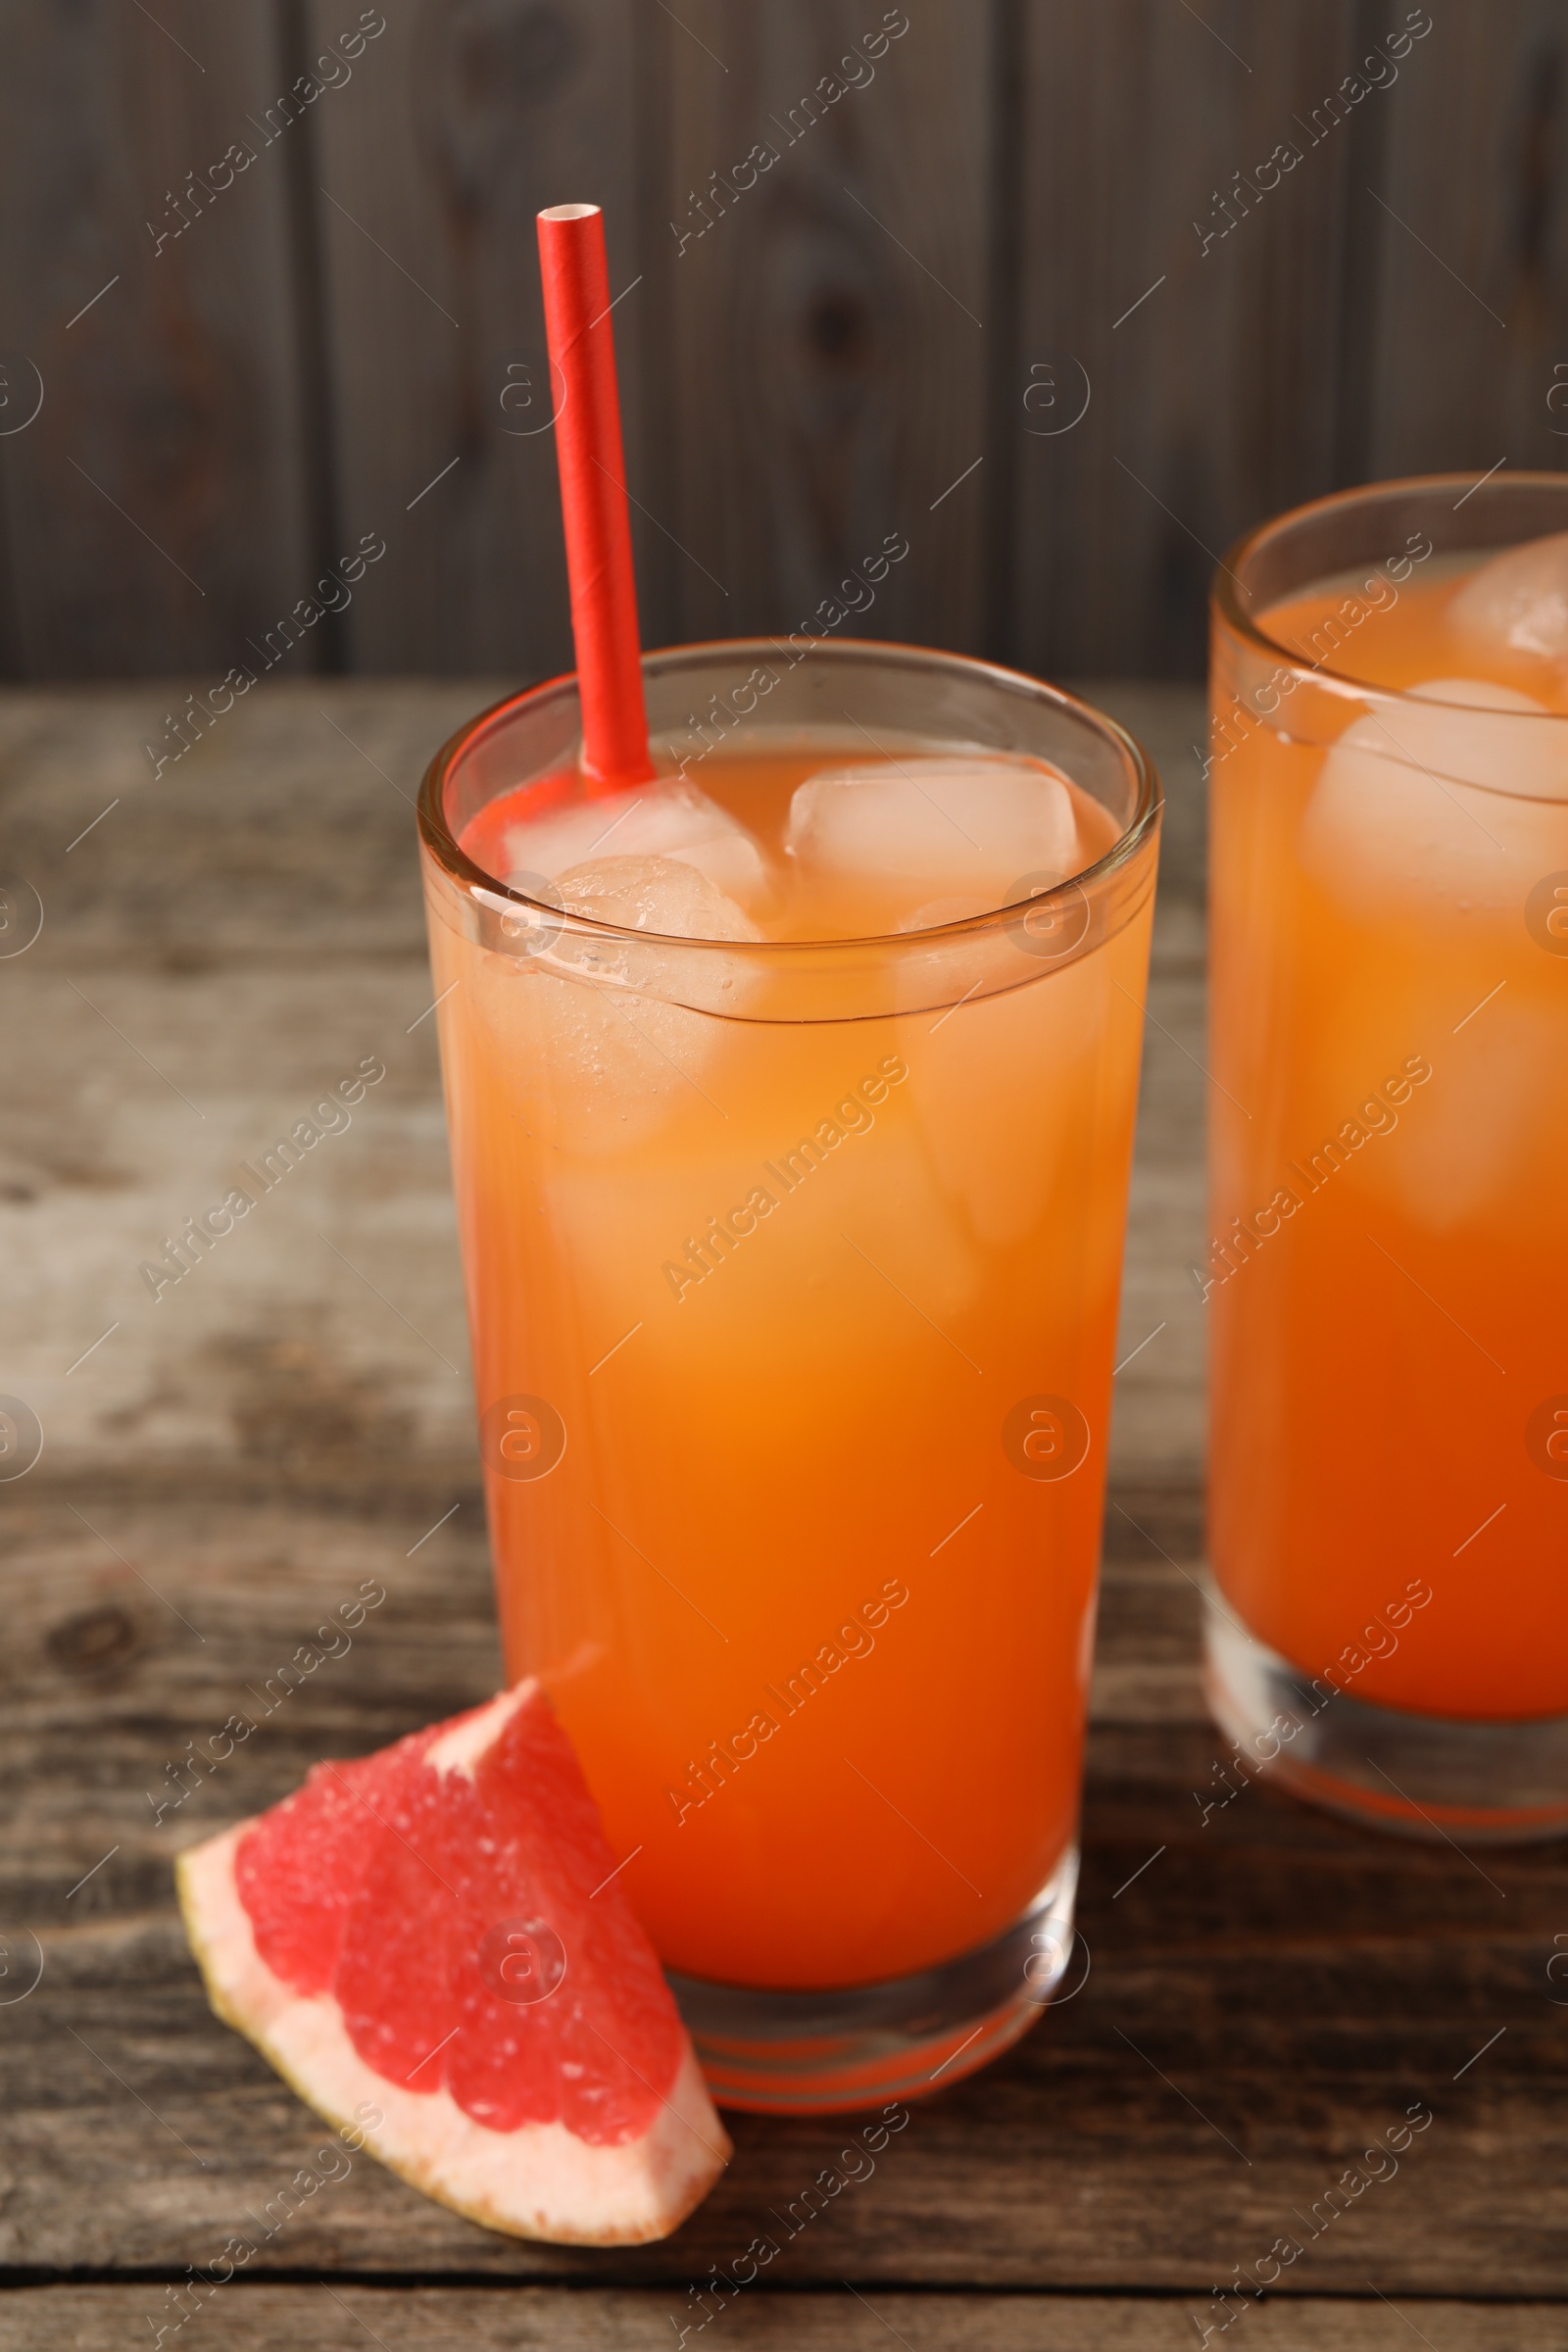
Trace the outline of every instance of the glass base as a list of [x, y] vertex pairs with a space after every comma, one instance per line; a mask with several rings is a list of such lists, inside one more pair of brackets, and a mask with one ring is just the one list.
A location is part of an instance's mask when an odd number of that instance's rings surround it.
[[1073, 1914], [1080, 1857], [1074, 1845], [1025, 1913], [996, 1940], [920, 1974], [866, 1986], [800, 1992], [731, 1986], [669, 1973], [669, 1982], [712, 2095], [719, 2106], [759, 2112], [830, 2113], [865, 2109], [940, 2090], [995, 2059], [1024, 2034], [1062, 1984], [1074, 1947]]
[[1267, 1775], [1298, 1795], [1363, 1825], [1417, 1838], [1502, 1844], [1551, 1839], [1568, 1833], [1568, 1717], [1485, 1721], [1434, 1717], [1377, 1705], [1306, 1676], [1257, 1639], [1249, 1637], [1210, 1592], [1205, 1596], [1204, 1690], [1213, 1720], [1237, 1746], [1246, 1769]]

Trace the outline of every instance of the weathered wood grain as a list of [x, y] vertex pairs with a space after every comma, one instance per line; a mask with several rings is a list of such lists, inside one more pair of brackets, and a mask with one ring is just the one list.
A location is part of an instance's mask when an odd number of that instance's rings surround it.
[[[426, 758], [486, 688], [339, 690], [263, 683], [154, 785], [138, 769], [140, 740], [163, 696], [29, 697], [11, 708], [3, 808], [10, 861], [42, 897], [44, 927], [32, 948], [0, 965], [9, 1049], [0, 1220], [16, 1274], [8, 1303], [6, 1388], [30, 1402], [46, 1429], [42, 1478], [134, 1465], [145, 1475], [276, 1455], [278, 1414], [293, 1415], [298, 1467], [327, 1476], [347, 1452], [393, 1486], [416, 1450], [431, 1465], [473, 1463], [466, 1345], [428, 979], [411, 801]], [[387, 1071], [340, 1126], [179, 1284], [153, 1298], [138, 1268], [229, 1187], [366, 1056]]]
[[843, 632], [977, 650], [985, 641], [986, 478], [988, 381], [1006, 358], [1007, 318], [993, 308], [995, 10], [949, 0], [885, 16], [907, 28], [890, 41], [872, 0], [760, 0], [744, 9], [694, 0], [672, 32], [674, 113], [659, 288], [670, 319], [668, 447], [656, 475], [687, 557], [673, 571], [675, 633], [691, 638], [801, 627], [891, 532], [904, 535], [910, 551]]
[[[21, 676], [198, 669], [208, 685], [272, 631], [365, 532], [388, 544], [342, 612], [309, 626], [288, 666], [543, 674], [570, 658], [531, 215], [564, 189], [600, 196], [608, 212], [646, 639], [796, 627], [891, 530], [911, 550], [849, 628], [991, 651], [1034, 666], [1197, 674], [1207, 575], [1237, 529], [1303, 497], [1381, 472], [1561, 462], [1568, 189], [1562, 163], [1568, 34], [1551, 0], [1514, 0], [1446, 15], [1390, 69], [1387, 23], [1359, 0], [1174, 6], [1155, 0], [930, 0], [847, 94], [842, 61], [905, 12], [839, 0], [696, 0], [676, 11], [620, 0], [385, 0], [385, 28], [346, 61], [360, 12], [329, 0], [268, 0], [232, 13], [17, 3], [0, 148], [12, 233], [0, 258], [0, 663]], [[229, 187], [173, 200], [235, 141], [255, 158]], [[330, 80], [283, 128], [284, 94]], [[1257, 178], [1282, 147], [1297, 157], [1275, 186]], [[778, 159], [743, 186], [754, 147]]]
[[[0, 663], [10, 675], [84, 675], [188, 667], [212, 684], [313, 587], [318, 558], [308, 501], [302, 318], [291, 244], [290, 182], [302, 131], [269, 148], [250, 121], [287, 86], [289, 68], [272, 4], [216, 12], [179, 0], [149, 13], [95, 0], [68, 8], [24, 0], [9, 11], [2, 139], [8, 233], [0, 245], [0, 337], [6, 345], [0, 433], [5, 589], [0, 604]], [[322, 658], [319, 631], [290, 657], [304, 670]], [[237, 175], [222, 160], [235, 141], [255, 159]], [[232, 183], [213, 190], [213, 167]]]
[[[639, 65], [649, 12], [622, 0], [388, 0], [386, 29], [361, 63], [358, 81], [321, 120], [314, 217], [322, 247], [338, 508], [349, 544], [363, 529], [382, 532], [390, 552], [346, 620], [352, 666], [423, 672], [500, 670], [519, 679], [572, 667], [534, 214], [548, 204], [588, 199], [605, 205], [613, 292], [621, 294], [642, 272], [637, 188], [647, 84]], [[646, 285], [620, 302], [613, 319], [633, 475], [637, 474], [649, 300]], [[338, 0], [309, 0], [313, 38], [323, 41], [338, 23]]]
[[[368, 2335], [395, 2352], [459, 2341], [479, 2351], [540, 2347], [625, 2352], [671, 2344], [670, 2316], [685, 2325], [694, 2309], [683, 2292], [600, 2289], [562, 2294], [539, 2288], [449, 2288], [339, 2282], [290, 2286], [234, 2284], [197, 2309], [237, 2352], [310, 2352]], [[919, 2352], [1164, 2352], [1187, 2331], [1192, 2306], [1163, 2299], [920, 2294], [876, 2290], [869, 2299], [847, 2281], [836, 2291], [809, 2295], [764, 2290], [739, 2296], [723, 2312], [723, 2341], [739, 2346], [808, 2347], [810, 2352], [868, 2352], [893, 2336]], [[1563, 2342], [1561, 2314], [1544, 2303], [1468, 2304], [1422, 2299], [1416, 2317], [1369, 2298], [1273, 2301], [1247, 2312], [1247, 2341], [1258, 2352], [1396, 2352], [1415, 2328], [1436, 2352], [1556, 2352]], [[164, 2283], [131, 2286], [65, 2285], [12, 2291], [3, 2307], [14, 2352], [114, 2352], [194, 2301], [170, 2304]]]
[[[1, 1685], [22, 1797], [0, 1820], [0, 1872], [15, 1915], [63, 1930], [85, 1919], [155, 1910], [166, 1901], [173, 1848], [283, 1794], [320, 1753], [360, 1751], [490, 1695], [500, 1672], [477, 1480], [374, 1483], [382, 1463], [362, 1430], [358, 1445], [369, 1456], [360, 1488], [309, 1495], [315, 1456], [291, 1400], [250, 1403], [258, 1450], [200, 1494], [114, 1472], [51, 1491], [36, 1475], [4, 1497], [4, 1527], [13, 1573]], [[1105, 1726], [1204, 1726], [1194, 1641], [1200, 1522], [1190, 1491], [1120, 1489], [1109, 1514], [1093, 1717]], [[327, 1617], [368, 1586], [385, 1588], [341, 1654], [289, 1685], [283, 1670]], [[77, 1896], [68, 1891], [112, 1844], [117, 1865]], [[187, 1771], [193, 1741], [206, 1759], [228, 1745], [214, 1772]], [[236, 1712], [256, 1728], [220, 1743], [214, 1738]]]
[[[1020, 348], [1004, 459], [1016, 475], [1014, 616], [1004, 655], [1049, 674], [1093, 666], [1178, 674], [1201, 669], [1206, 582], [1232, 537], [1250, 522], [1331, 485], [1347, 188], [1380, 95], [1314, 149], [1295, 120], [1341, 81], [1351, 62], [1355, 16], [1347, 0], [1290, 0], [1265, 12], [1218, 3], [1198, 11], [1135, 1], [1028, 0], [1020, 101], [1026, 125], [1020, 196]], [[1227, 212], [1219, 199], [1289, 140], [1303, 153], [1271, 192], [1243, 193]]]
[[[42, 1381], [49, 1448], [30, 1476], [0, 1488], [9, 1614], [0, 1669], [1, 2005], [0, 2267], [18, 2273], [136, 2271], [164, 2282], [215, 2258], [322, 2143], [320, 2130], [257, 2056], [210, 2018], [171, 1902], [173, 1848], [280, 1796], [318, 1754], [355, 1754], [487, 1694], [499, 1671], [464, 1384], [428, 1356], [427, 1340], [464, 1361], [433, 1054], [415, 1016], [427, 1001], [408, 807], [422, 759], [483, 689], [331, 685], [263, 688], [149, 792], [127, 783], [149, 697], [18, 693], [0, 704], [0, 821], [46, 903], [43, 935], [1, 970], [15, 1074], [3, 1216], [14, 1268], [6, 1383]], [[1563, 2017], [1544, 1970], [1568, 1916], [1561, 1849], [1485, 1856], [1375, 1840], [1254, 1785], [1219, 1805], [1225, 1750], [1205, 1722], [1197, 1675], [1196, 1292], [1193, 1306], [1123, 1372], [1085, 1807], [1084, 1985], [998, 2067], [922, 2104], [869, 2176], [782, 2247], [772, 2295], [744, 2298], [725, 2327], [836, 2340], [852, 2278], [878, 2308], [894, 2288], [1150, 2293], [1161, 2303], [1092, 2306], [1105, 2342], [1141, 2345], [1154, 2320], [1181, 2336], [1236, 2264], [1255, 2262], [1415, 2100], [1435, 2116], [1388, 2179], [1311, 2239], [1285, 2278], [1291, 2313], [1248, 2309], [1245, 2329], [1382, 2346], [1386, 2295], [1423, 2298], [1418, 2324], [1436, 2347], [1551, 2341], [1537, 2316], [1433, 2313], [1430, 2296], [1563, 2297]], [[488, 2237], [361, 2161], [258, 2247], [257, 2273], [322, 2274], [354, 2304], [367, 2278], [665, 2285], [643, 2301], [566, 2299], [560, 2325], [629, 2342], [662, 2335], [690, 2278], [734, 2259], [848, 2143], [842, 2126], [738, 2119], [731, 2173], [672, 2246], [599, 2258]], [[1130, 1348], [1200, 1208], [1201, 815], [1193, 794], [1194, 697], [1147, 689], [1116, 705], [1152, 743], [1175, 791], [1129, 1259]], [[345, 1132], [173, 1296], [122, 1316], [137, 1254], [234, 1151], [245, 1153], [363, 1044], [388, 1066]], [[955, 2311], [921, 2295], [885, 2313], [907, 2341], [1054, 2341], [1086, 2306], [1010, 2298]], [[281, 1670], [334, 1606], [384, 1587], [348, 1647], [283, 1696]], [[68, 2321], [89, 2345], [129, 2305], [50, 2299], [0, 2305], [35, 2331]], [[407, 2299], [365, 2315], [390, 2347], [449, 2328], [466, 2305]], [[237, 2341], [312, 2325], [246, 2282], [222, 2306]], [[422, 1329], [412, 1335], [372, 1293], [322, 1284], [323, 1231]], [[253, 1726], [175, 1807], [166, 1800], [232, 1715]], [[121, 805], [68, 857], [66, 846], [120, 788]], [[113, 1319], [122, 1329], [69, 1375], [71, 1358]], [[546, 2328], [550, 2306], [516, 2302], [514, 2327]]]
[[1568, 431], [1568, 172], [1564, 169], [1565, 121], [1568, 117], [1568, 22], [1548, 0], [1505, 0], [1497, 7], [1437, 15], [1434, 30], [1408, 62], [1406, 89], [1390, 115], [1390, 142], [1378, 201], [1357, 188], [1350, 213], [1350, 235], [1367, 243], [1375, 275], [1375, 325], [1364, 466], [1369, 476], [1474, 466], [1478, 475], [1506, 460], [1515, 466], [1560, 469]]
[[[292, 1477], [364, 1491], [472, 1474], [466, 1356], [447, 1165], [410, 798], [430, 752], [495, 690], [490, 683], [375, 687], [264, 681], [153, 785], [139, 747], [170, 694], [17, 695], [0, 707], [0, 809], [9, 866], [42, 895], [44, 929], [24, 955], [0, 962], [9, 1050], [7, 1117], [0, 1132], [0, 1233], [17, 1272], [8, 1303], [6, 1386], [43, 1418], [47, 1453], [33, 1477], [269, 1477], [279, 1417], [293, 1411]], [[1114, 1458], [1119, 1476], [1195, 1472], [1200, 1447], [1201, 1308], [1184, 1266], [1200, 1252], [1203, 997], [1194, 934], [1201, 796], [1188, 746], [1200, 724], [1200, 698], [1183, 689], [1102, 698], [1150, 736], [1173, 795], [1170, 886], [1159, 912], [1120, 1353], [1168, 1325], [1128, 1366], [1120, 1384]], [[329, 1086], [368, 1054], [387, 1069], [352, 1116], [189, 1276], [154, 1301], [139, 1271]]]
[[[87, 1920], [155, 1911], [168, 1902], [171, 1855], [180, 1845], [284, 1795], [320, 1753], [356, 1753], [490, 1696], [500, 1677], [481, 1498], [473, 1477], [450, 1484], [394, 1482], [372, 1500], [374, 1434], [357, 1433], [368, 1460], [361, 1493], [305, 1499], [313, 1458], [292, 1400], [255, 1396], [251, 1427], [262, 1450], [234, 1474], [241, 1495], [172, 1494], [108, 1477], [51, 1492], [34, 1477], [4, 1498], [4, 1526], [13, 1574], [1, 1687], [22, 1794], [0, 1821], [0, 1874], [15, 1917], [64, 1931]], [[1112, 1511], [1095, 1710], [1104, 1724], [1203, 1724], [1194, 1670], [1194, 1592], [1153, 1546], [1159, 1543], [1193, 1568], [1199, 1555], [1192, 1500], [1152, 1489]], [[341, 1631], [318, 1644], [336, 1653], [305, 1675], [285, 1673], [300, 1647], [368, 1586], [368, 1614], [345, 1643]], [[77, 1895], [67, 1891], [113, 1844], [117, 1861]], [[233, 1714], [255, 1727], [218, 1739]]]
[[[1179, 2290], [1199, 2297], [1288, 2231], [1306, 2245], [1284, 2282], [1292, 2292], [1464, 2293], [1506, 2281], [1511, 2292], [1562, 2296], [1562, 2018], [1544, 1971], [1568, 1895], [1560, 1852], [1488, 1853], [1485, 1874], [1453, 1851], [1378, 1841], [1253, 1786], [1203, 1819], [1224, 1750], [1201, 1717], [1194, 1675], [1199, 1517], [1190, 1494], [1127, 1491], [1110, 1514], [1100, 1686], [1089, 1754], [1082, 1928], [1091, 1966], [1083, 1987], [999, 2067], [923, 2104], [869, 2176], [781, 2249], [776, 2282], [901, 2281]], [[6, 1781], [19, 1794], [0, 1829], [9, 1967], [20, 1984], [39, 1938], [44, 1970], [35, 1991], [0, 2011], [6, 2109], [0, 2264], [171, 2271], [212, 2258], [321, 2144], [321, 2131], [248, 2047], [210, 2019], [170, 1900], [171, 1849], [283, 1793], [317, 1753], [352, 1753], [486, 1693], [496, 1669], [482, 1542], [472, 1502], [425, 1542], [414, 1516], [126, 1498], [78, 1494], [89, 1527], [46, 1494], [10, 1521], [14, 1637], [4, 1691]], [[673, 2245], [604, 2258], [509, 2243], [469, 2228], [362, 2161], [257, 2248], [257, 2269], [621, 2280], [689, 2278], [735, 2257], [847, 2144], [845, 2126], [736, 2119], [736, 2164]], [[1313, 2202], [1414, 2101], [1436, 2116], [1391, 2177], [1306, 2243]], [[281, 1701], [276, 1670], [329, 1608], [368, 1582], [387, 1591], [346, 1652]], [[149, 1796], [239, 1708], [257, 1728], [160, 1824]]]

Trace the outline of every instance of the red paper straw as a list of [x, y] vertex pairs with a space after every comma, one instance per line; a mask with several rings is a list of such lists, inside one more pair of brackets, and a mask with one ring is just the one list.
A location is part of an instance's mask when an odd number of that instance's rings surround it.
[[575, 204], [548, 208], [537, 215], [546, 326], [556, 409], [556, 434], [583, 732], [582, 769], [601, 784], [644, 782], [656, 773], [650, 760], [602, 210], [597, 205]]

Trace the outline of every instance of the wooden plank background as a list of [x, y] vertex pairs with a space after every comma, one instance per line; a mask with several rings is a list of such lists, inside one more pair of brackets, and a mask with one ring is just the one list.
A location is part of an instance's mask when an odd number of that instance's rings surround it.
[[[1567, 431], [1568, 308], [1568, 18], [1555, 0], [1446, 7], [1374, 87], [1361, 64], [1423, 8], [1354, 0], [377, 0], [353, 66], [317, 67], [362, 20], [353, 0], [247, 0], [244, 9], [6, 0], [0, 127], [0, 673], [22, 678], [216, 672], [242, 659], [365, 531], [389, 550], [344, 611], [308, 631], [287, 668], [545, 675], [569, 658], [530, 215], [542, 201], [592, 194], [608, 206], [646, 641], [794, 627], [891, 528], [912, 551], [858, 627], [1004, 657], [1050, 673], [1197, 675], [1207, 573], [1233, 534], [1271, 511], [1343, 482], [1419, 468], [1561, 466]], [[268, 140], [268, 110], [306, 74], [333, 83]], [[216, 194], [210, 167], [247, 138], [256, 161]], [[1283, 141], [1300, 156], [1271, 191], [1257, 173]], [[1359, 72], [1361, 94], [1330, 128], [1326, 103]]]
[[[337, 2352], [366, 2333], [392, 2352], [423, 2352], [460, 2343], [477, 2352], [667, 2352], [672, 2297], [659, 2291], [404, 2286], [344, 2281], [249, 2287], [220, 2309], [225, 2342], [237, 2352]], [[1180, 2310], [1161, 2300], [1099, 2295], [1054, 2299], [1031, 2295], [864, 2294], [845, 2286], [837, 2294], [772, 2293], [742, 2301], [725, 2312], [725, 2342], [767, 2352], [883, 2352], [890, 2332], [913, 2352], [1171, 2352], [1186, 2332]], [[147, 2313], [162, 2310], [162, 2288], [64, 2284], [17, 2292], [10, 2299], [13, 2352], [117, 2352], [145, 2332]], [[1262, 2306], [1248, 2320], [1252, 2352], [1394, 2352], [1409, 2342], [1412, 2323], [1387, 2304], [1293, 2298], [1288, 2305]], [[1435, 2352], [1561, 2352], [1559, 2313], [1544, 2304], [1465, 2305], [1445, 2300], [1422, 2303], [1420, 2334]]]

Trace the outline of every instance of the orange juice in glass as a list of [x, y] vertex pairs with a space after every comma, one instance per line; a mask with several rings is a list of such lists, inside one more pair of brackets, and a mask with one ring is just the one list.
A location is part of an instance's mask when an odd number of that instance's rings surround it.
[[757, 642], [679, 649], [644, 661], [658, 784], [589, 798], [575, 769], [578, 712], [571, 678], [524, 694], [469, 725], [433, 763], [420, 804], [432, 953], [507, 1672], [542, 1676], [582, 1759], [633, 1900], [670, 1973], [717, 2096], [737, 2105], [829, 2109], [909, 2092], [994, 2056], [1037, 2015], [1067, 1962], [1112, 1358], [1159, 806], [1157, 782], [1129, 738], [1068, 696], [983, 663], [893, 646]]
[[1325, 500], [1266, 526], [1236, 549], [1216, 585], [1213, 643], [1211, 1203], [1208, 1252], [1198, 1274], [1212, 1319], [1208, 1686], [1217, 1718], [1242, 1750], [1327, 1805], [1415, 1836], [1548, 1837], [1568, 1828], [1568, 1367], [1558, 1308], [1568, 1274], [1568, 483], [1556, 475], [1400, 481]]

